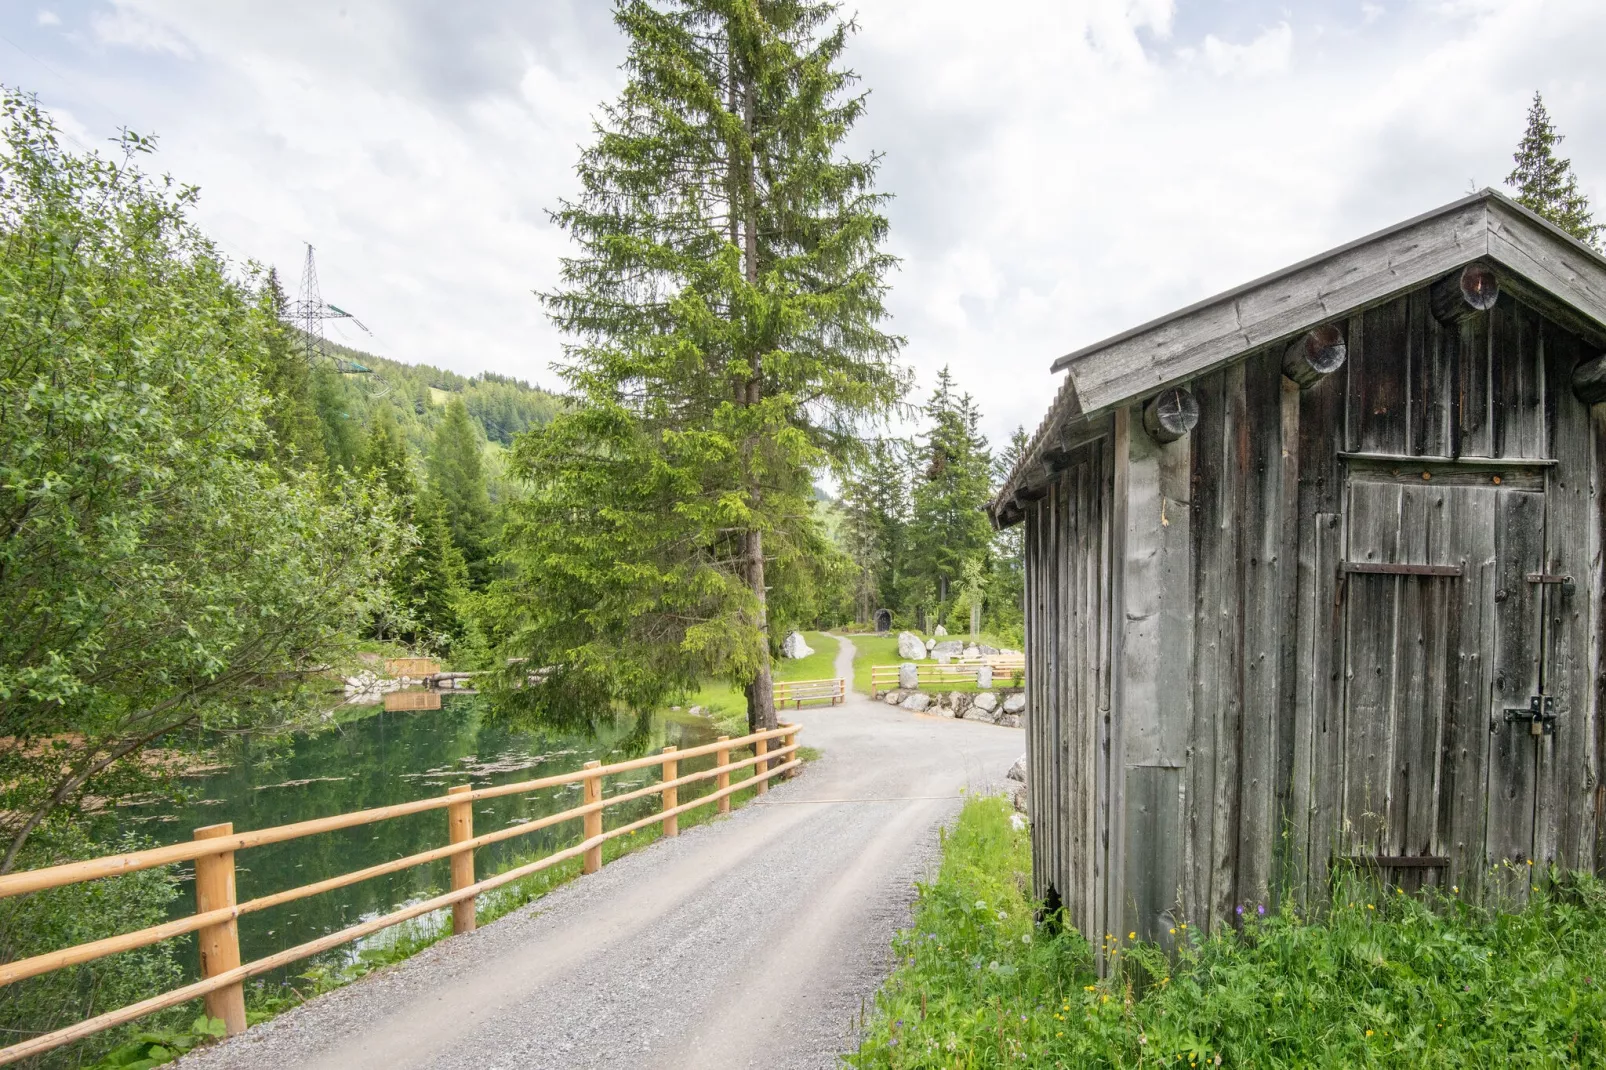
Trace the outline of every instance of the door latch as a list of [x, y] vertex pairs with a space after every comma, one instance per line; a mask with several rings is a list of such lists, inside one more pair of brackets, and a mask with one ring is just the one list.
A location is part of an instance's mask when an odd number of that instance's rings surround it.
[[1527, 708], [1506, 708], [1503, 715], [1506, 723], [1523, 723], [1529, 725], [1530, 735], [1537, 737], [1553, 734], [1555, 730], [1556, 716], [1554, 709], [1554, 697], [1547, 695], [1536, 695], [1531, 697]]

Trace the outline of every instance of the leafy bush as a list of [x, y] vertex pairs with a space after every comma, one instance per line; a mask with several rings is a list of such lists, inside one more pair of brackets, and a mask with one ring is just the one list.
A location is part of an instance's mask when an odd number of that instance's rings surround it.
[[1029, 843], [1001, 799], [970, 800], [946, 843], [938, 881], [921, 887], [914, 926], [895, 941], [900, 966], [879, 995], [861, 1050], [847, 1061], [856, 1067], [1252, 1066], [1256, 1067], [1481, 1066], [1566, 1067], [1606, 1065], [1606, 889], [1594, 877], [1574, 876], [1543, 881], [1524, 910], [1499, 915], [1447, 897], [1421, 899], [1347, 880], [1320, 918], [1304, 917], [1291, 907], [1262, 916], [1251, 908], [1242, 927], [1199, 939], [1183, 926], [1175, 957], [1152, 945], [1112, 946], [1114, 968], [1105, 980], [1094, 973], [1092, 949], [1078, 933], [1053, 934], [1033, 923], [1035, 906], [1028, 897]]

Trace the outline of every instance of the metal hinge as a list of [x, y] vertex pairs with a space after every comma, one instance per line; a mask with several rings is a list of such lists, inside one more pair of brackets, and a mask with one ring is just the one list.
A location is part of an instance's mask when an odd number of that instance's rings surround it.
[[1504, 712], [1506, 723], [1524, 723], [1530, 725], [1530, 734], [1537, 737], [1554, 733], [1556, 720], [1554, 709], [1554, 696], [1536, 695], [1531, 697], [1529, 706], [1525, 708], [1506, 708]]

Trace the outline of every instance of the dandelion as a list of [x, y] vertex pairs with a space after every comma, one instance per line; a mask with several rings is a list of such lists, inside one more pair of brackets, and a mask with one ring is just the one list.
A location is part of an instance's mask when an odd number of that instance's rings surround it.
[[1032, 939], [1030, 933], [1026, 933], [1022, 935], [1021, 940], [1022, 943], [1028, 945], [1030, 944]]
[[1136, 939], [1136, 935], [1135, 931], [1131, 931], [1133, 932], [1129, 932], [1129, 939]]
[[1375, 906], [1371, 903], [1367, 904], [1367, 909], [1371, 910], [1375, 910]]
[[1526, 863], [1530, 867], [1534, 865], [1533, 860], [1529, 859]]
[[1177, 929], [1173, 927], [1168, 930], [1171, 935], [1176, 935]]
[[1370, 1037], [1373, 1035], [1373, 1030], [1367, 1029], [1365, 1032], [1365, 1036]]

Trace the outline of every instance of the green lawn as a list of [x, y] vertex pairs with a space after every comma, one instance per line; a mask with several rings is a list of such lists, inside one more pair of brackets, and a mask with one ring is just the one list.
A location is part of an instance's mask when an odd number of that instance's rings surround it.
[[[897, 666], [904, 660], [898, 657], [896, 633], [884, 636], [868, 635], [848, 636], [855, 648], [853, 689], [866, 695], [870, 694], [871, 668], [877, 666]], [[975, 683], [947, 683], [935, 690], [964, 692], [977, 690]], [[1013, 683], [1005, 674], [995, 673], [995, 689], [1009, 686]], [[997, 639], [984, 633], [977, 642], [1002, 648]], [[949, 635], [943, 639], [956, 638], [968, 643], [967, 637]], [[924, 661], [916, 664], [934, 664], [934, 662]]]
[[[742, 693], [727, 681], [708, 681], [697, 691], [684, 697], [677, 705], [688, 706], [703, 706], [722, 729], [733, 735], [746, 733], [746, 702]], [[802, 659], [779, 659], [773, 663], [775, 680], [780, 681], [829, 679], [834, 677], [834, 663], [838, 649], [838, 639], [822, 632], [804, 632], [806, 642], [816, 653]]]

